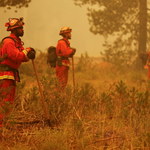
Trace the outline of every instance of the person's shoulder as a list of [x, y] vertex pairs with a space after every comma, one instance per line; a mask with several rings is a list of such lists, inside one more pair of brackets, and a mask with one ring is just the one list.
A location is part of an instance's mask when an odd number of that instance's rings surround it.
[[58, 40], [58, 43], [64, 43], [66, 42], [62, 39]]
[[3, 43], [6, 44], [11, 43], [15, 43], [15, 40], [11, 37], [6, 37], [2, 39]]

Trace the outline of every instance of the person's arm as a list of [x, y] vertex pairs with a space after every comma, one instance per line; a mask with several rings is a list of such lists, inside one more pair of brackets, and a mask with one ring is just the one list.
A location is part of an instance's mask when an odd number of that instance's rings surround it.
[[68, 46], [67, 45], [65, 41], [61, 40], [59, 42], [58, 40], [57, 50], [57, 54], [61, 55], [60, 56], [68, 57], [75, 51], [73, 49]]
[[24, 51], [19, 51], [17, 47], [16, 49], [15, 42], [14, 41], [10, 39], [6, 39], [4, 42], [3, 47], [4, 50], [5, 48], [5, 53], [7, 53], [7, 58], [12, 60], [13, 61], [18, 63], [19, 62], [28, 61], [29, 60], [27, 56], [29, 50], [27, 49], [22, 50]]

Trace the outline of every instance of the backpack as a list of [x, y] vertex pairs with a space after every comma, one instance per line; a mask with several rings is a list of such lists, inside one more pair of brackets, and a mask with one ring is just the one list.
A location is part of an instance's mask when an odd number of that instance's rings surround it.
[[56, 51], [56, 47], [52, 46], [50, 46], [47, 50], [47, 64], [50, 64], [51, 67], [56, 67], [57, 58]]
[[[56, 68], [56, 63], [60, 65], [61, 67], [62, 63], [61, 65], [61, 60], [65, 58], [58, 56], [57, 57], [56, 51], [56, 47], [52, 46], [50, 46], [47, 50], [47, 64], [51, 64], [49, 65], [54, 68], [55, 66]], [[68, 43], [63, 39], [59, 39], [65, 41], [65, 43], [66, 43], [68, 47], [70, 47], [70, 45], [68, 45]]]
[[6, 54], [3, 56], [1, 56], [1, 49], [3, 45], [3, 41], [8, 38], [12, 39], [15, 43], [16, 42], [15, 39], [11, 38], [13, 37], [8, 36], [4, 38], [3, 38], [0, 43], [0, 62], [4, 61], [7, 57], [7, 54]]

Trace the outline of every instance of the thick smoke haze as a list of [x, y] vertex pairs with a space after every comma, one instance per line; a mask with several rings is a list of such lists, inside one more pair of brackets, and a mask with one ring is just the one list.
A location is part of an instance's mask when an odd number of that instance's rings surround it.
[[0, 14], [0, 37], [1, 39], [9, 34], [6, 30], [6, 27], [4, 27], [5, 22], [7, 22], [8, 18], [15, 17], [24, 17], [25, 24], [24, 28], [25, 32], [24, 36], [22, 39], [25, 43], [25, 47], [26, 47], [30, 46], [43, 51], [46, 51], [47, 47], [53, 45], [55, 46], [57, 42], [61, 37], [59, 36], [59, 32], [60, 28], [64, 26], [68, 26], [72, 28], [73, 29], [72, 33], [71, 46], [76, 48], [78, 50], [77, 51], [76, 55], [79, 56], [84, 53], [87, 52], [89, 56], [100, 56], [100, 51], [102, 51], [103, 38], [99, 35], [95, 35], [90, 32], [89, 30], [90, 26], [86, 14], [87, 12], [85, 8], [76, 6], [74, 5], [73, 0], [43, 0], [45, 1], [39, 0], [32, 0], [32, 2], [30, 3], [28, 8], [23, 8], [19, 9], [17, 13], [14, 12], [14, 9], [8, 10], [5, 8], [0, 8], [1, 13]]

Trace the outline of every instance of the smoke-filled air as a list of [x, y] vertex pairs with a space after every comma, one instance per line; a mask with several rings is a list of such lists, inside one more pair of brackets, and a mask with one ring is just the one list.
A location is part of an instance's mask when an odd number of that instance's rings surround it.
[[130, 0], [126, 1], [122, 0], [62, 0], [0, 0], [0, 150], [116, 150], [150, 150], [150, 46], [150, 0]]

